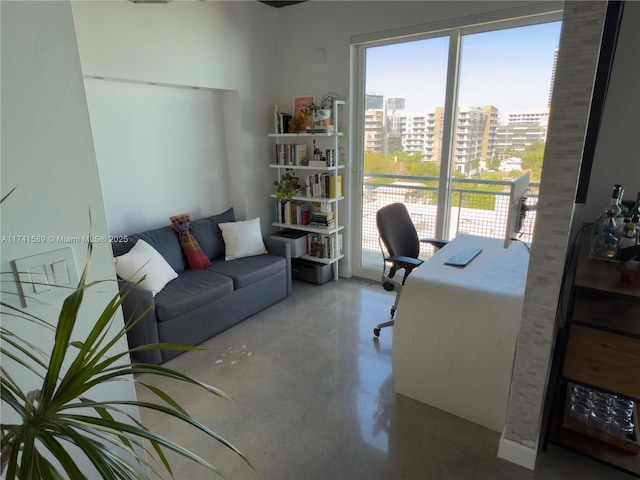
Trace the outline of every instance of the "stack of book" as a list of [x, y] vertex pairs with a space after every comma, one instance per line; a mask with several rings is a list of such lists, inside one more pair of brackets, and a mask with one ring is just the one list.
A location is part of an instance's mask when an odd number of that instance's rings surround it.
[[289, 122], [292, 117], [290, 114], [282, 112], [276, 111], [274, 114], [274, 129], [276, 134], [289, 133]]
[[305, 179], [305, 190], [308, 197], [320, 198], [324, 198], [329, 197], [331, 179], [328, 173], [318, 173], [311, 175]]
[[316, 212], [312, 212], [310, 218], [310, 225], [317, 228], [331, 228], [335, 226], [335, 219], [333, 211], [323, 212], [318, 211]]
[[301, 201], [277, 201], [275, 204], [275, 214], [276, 222], [294, 225], [310, 225], [310, 205]]
[[328, 253], [325, 248], [325, 236], [318, 234], [310, 234], [307, 236], [308, 246], [307, 251], [309, 255], [314, 257], [321, 258], [328, 258], [327, 255]]
[[309, 255], [318, 258], [334, 258], [342, 254], [342, 236], [338, 234], [337, 239], [334, 235], [312, 234], [307, 235], [307, 251]]
[[303, 144], [276, 144], [276, 164], [281, 165], [305, 165], [308, 163], [307, 156], [307, 146]]

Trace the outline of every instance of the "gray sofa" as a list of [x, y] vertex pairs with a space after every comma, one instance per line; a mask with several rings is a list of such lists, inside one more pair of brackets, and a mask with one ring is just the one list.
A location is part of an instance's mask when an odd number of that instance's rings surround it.
[[[171, 226], [164, 227], [128, 236], [128, 241], [112, 244], [114, 256], [122, 255], [130, 250], [138, 239], [142, 239], [156, 249], [178, 274], [178, 278], [170, 281], [155, 297], [149, 291], [119, 278], [119, 285], [122, 292], [128, 292], [123, 304], [125, 321], [148, 311], [128, 334], [129, 348], [152, 343], [168, 343], [194, 346], [290, 295], [291, 291], [291, 268], [290, 245], [267, 237], [263, 238], [268, 254], [254, 256], [225, 261], [225, 245], [219, 223], [236, 221], [232, 208], [223, 213], [191, 222], [191, 231], [205, 254], [212, 262], [212, 266], [201, 270], [190, 270], [176, 233]], [[182, 353], [182, 350], [163, 350], [142, 351], [133, 355], [133, 359], [147, 363], [160, 364]]]

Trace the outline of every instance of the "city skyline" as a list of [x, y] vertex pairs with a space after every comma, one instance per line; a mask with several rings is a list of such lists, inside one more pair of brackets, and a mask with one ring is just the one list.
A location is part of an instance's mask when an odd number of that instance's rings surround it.
[[[528, 111], [539, 111], [547, 108], [556, 48], [559, 42], [561, 22], [552, 22], [542, 24], [464, 35], [461, 47], [461, 65], [459, 79], [459, 105], [464, 107], [495, 106], [503, 117], [510, 113]], [[368, 48], [366, 56], [366, 94], [384, 95], [385, 99], [397, 97], [406, 99], [405, 111], [412, 113], [433, 111], [444, 104], [449, 39], [445, 36]]]

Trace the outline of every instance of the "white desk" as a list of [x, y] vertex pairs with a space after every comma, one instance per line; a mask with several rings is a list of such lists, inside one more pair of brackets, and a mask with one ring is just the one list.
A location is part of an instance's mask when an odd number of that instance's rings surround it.
[[[522, 310], [529, 256], [526, 246], [517, 241], [505, 250], [502, 240], [466, 235], [460, 235], [413, 272], [405, 283], [396, 314], [393, 336], [392, 357], [394, 381], [396, 392], [477, 423], [498, 432], [502, 432], [506, 417], [513, 363]], [[443, 265], [445, 261], [463, 246], [477, 246], [483, 248], [483, 252], [464, 268]]]

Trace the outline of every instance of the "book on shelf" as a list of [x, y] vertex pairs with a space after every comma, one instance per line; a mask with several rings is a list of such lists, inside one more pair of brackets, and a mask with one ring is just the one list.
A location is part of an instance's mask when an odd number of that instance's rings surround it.
[[324, 236], [320, 234], [309, 234], [307, 238], [308, 242], [308, 249], [309, 255], [314, 257], [321, 258], [325, 258], [326, 250], [325, 252]]
[[281, 165], [293, 166], [300, 165], [307, 165], [308, 162], [307, 157], [307, 146], [304, 144], [276, 144], [276, 164]]
[[319, 228], [330, 228], [335, 226], [335, 214], [333, 210], [324, 211], [316, 210], [311, 212], [310, 219], [310, 225]]
[[335, 223], [326, 224], [317, 224], [313, 222], [311, 222], [309, 226], [310, 226], [317, 229], [323, 229], [328, 230], [334, 227], [335, 227]]
[[[342, 177], [343, 176], [339, 175], [335, 179], [331, 178], [329, 182], [329, 196], [330, 198], [334, 198], [341, 197], [342, 195]], [[335, 187], [335, 183], [337, 180], [337, 196], [336, 194]]]
[[274, 113], [274, 133], [278, 134], [289, 133], [289, 122], [292, 118], [291, 114], [286, 113], [278, 111], [277, 107], [276, 105], [276, 110]]
[[311, 213], [311, 219], [313, 220], [315, 219], [321, 221], [333, 220], [335, 217], [335, 215], [333, 211], [323, 212], [319, 211], [315, 211]]
[[293, 225], [308, 225], [311, 223], [310, 216], [311, 218], [310, 205], [302, 201], [290, 200], [288, 201], [277, 201], [275, 204], [275, 219], [277, 223], [281, 223]]
[[307, 145], [303, 144], [296, 144], [294, 147], [294, 154], [296, 161], [298, 165], [305, 165], [308, 163], [307, 154]]
[[325, 155], [327, 166], [336, 166], [336, 159], [335, 150], [330, 148], [325, 150]]
[[331, 177], [329, 173], [323, 172], [325, 173], [318, 173], [308, 176], [305, 180], [305, 190], [306, 196], [310, 197], [319, 198], [325, 198], [329, 196]]
[[309, 255], [318, 258], [333, 258], [337, 257], [338, 253], [336, 242], [336, 236], [313, 233], [307, 236], [307, 251]]
[[313, 134], [334, 134], [336, 130], [334, 125], [319, 125], [321, 126], [315, 125], [317, 126], [307, 126], [305, 129], [306, 133]]
[[308, 225], [310, 222], [310, 208], [308, 204], [303, 202], [297, 202], [293, 208], [292, 215], [293, 223], [300, 225]]

